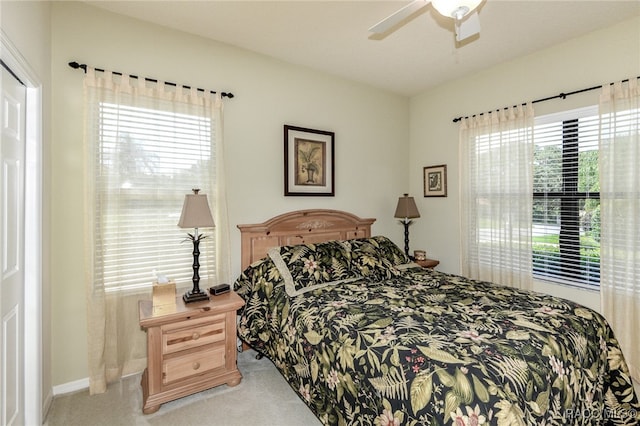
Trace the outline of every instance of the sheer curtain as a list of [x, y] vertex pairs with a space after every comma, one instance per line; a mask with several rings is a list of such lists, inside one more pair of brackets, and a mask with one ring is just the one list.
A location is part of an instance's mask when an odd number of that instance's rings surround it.
[[612, 85], [604, 85], [600, 99], [600, 133], [601, 225], [601, 281], [600, 285], [603, 313], [612, 326], [621, 346], [632, 375], [636, 380], [640, 380], [640, 334], [638, 330], [640, 323], [640, 132], [640, 92], [637, 78], [632, 78], [627, 82], [619, 82]]
[[460, 145], [461, 241], [461, 273], [469, 277], [519, 288], [530, 289], [532, 284], [532, 202], [533, 180], [533, 135], [534, 115], [532, 106], [527, 104], [462, 120], [460, 128]]
[[228, 282], [230, 278], [230, 250], [224, 175], [224, 153], [222, 137], [222, 102], [220, 96], [180, 87], [171, 87], [161, 82], [155, 83], [87, 68], [84, 84], [85, 153], [85, 270], [87, 303], [88, 359], [91, 394], [105, 392], [107, 384], [125, 375], [142, 371], [146, 365], [146, 333], [140, 329], [138, 318], [138, 300], [151, 299], [151, 285], [156, 274], [162, 274], [175, 281], [179, 295], [192, 287], [192, 246], [185, 240], [186, 232], [177, 226], [185, 194], [197, 187], [207, 194], [216, 225], [214, 230], [202, 230], [216, 237], [203, 240], [200, 273], [203, 281]]

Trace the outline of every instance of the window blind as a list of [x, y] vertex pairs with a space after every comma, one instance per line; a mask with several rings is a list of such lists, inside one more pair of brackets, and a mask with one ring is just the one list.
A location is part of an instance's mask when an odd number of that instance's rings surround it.
[[598, 286], [600, 281], [600, 193], [598, 163], [598, 141], [599, 123], [596, 108], [586, 108], [538, 118], [534, 130], [534, 150], [533, 227], [532, 231], [533, 247], [533, 272], [539, 278], [544, 278], [575, 285]]
[[[215, 150], [211, 143], [214, 129], [210, 118], [202, 116], [172, 111], [171, 101], [156, 101], [154, 108], [145, 108], [121, 103], [97, 102], [94, 110], [97, 140], [95, 155], [95, 228], [94, 281], [96, 286], [104, 286], [105, 290], [127, 289], [151, 286], [157, 274], [162, 274], [177, 282], [190, 282], [193, 271], [192, 241], [186, 239], [186, 233], [194, 231], [177, 227], [185, 194], [190, 193], [192, 188], [200, 188], [202, 193], [210, 193], [215, 175]], [[200, 275], [203, 282], [213, 273], [215, 238], [207, 238], [201, 242]], [[213, 230], [203, 230], [205, 235]]]

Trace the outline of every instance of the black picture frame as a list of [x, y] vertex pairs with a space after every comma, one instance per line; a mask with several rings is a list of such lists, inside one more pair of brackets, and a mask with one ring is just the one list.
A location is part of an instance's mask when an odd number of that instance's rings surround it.
[[313, 129], [289, 125], [284, 125], [284, 196], [335, 196], [335, 136], [334, 132]]
[[434, 166], [423, 167], [424, 196], [425, 197], [447, 197], [447, 165], [437, 165]]

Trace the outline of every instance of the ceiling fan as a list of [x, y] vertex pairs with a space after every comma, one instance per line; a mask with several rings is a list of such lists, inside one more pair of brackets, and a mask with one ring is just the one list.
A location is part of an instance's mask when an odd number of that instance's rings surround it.
[[369, 31], [377, 34], [381, 34], [386, 32], [414, 13], [430, 4], [442, 15], [446, 17], [452, 17], [455, 21], [455, 27], [456, 41], [459, 42], [480, 32], [480, 25], [477, 8], [483, 0], [414, 0], [391, 15], [369, 28]]

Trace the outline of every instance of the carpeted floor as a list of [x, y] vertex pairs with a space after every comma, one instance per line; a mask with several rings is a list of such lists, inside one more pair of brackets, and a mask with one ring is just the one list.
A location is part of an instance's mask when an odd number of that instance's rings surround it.
[[[194, 426], [204, 425], [215, 426], [316, 426], [321, 424], [308, 408], [298, 397], [267, 358], [256, 360], [254, 351], [251, 350], [238, 354], [238, 365], [243, 377], [241, 383], [235, 387], [221, 386], [165, 404], [155, 413], [148, 415], [142, 413], [142, 393], [140, 385], [140, 375], [128, 377], [118, 383], [110, 385], [107, 392], [101, 395], [89, 396], [88, 391], [58, 396], [54, 400], [45, 422], [45, 426], [82, 426], [149, 425]], [[634, 383], [638, 395], [640, 395], [640, 384]]]
[[292, 390], [268, 358], [256, 360], [254, 351], [250, 350], [238, 354], [238, 365], [243, 377], [241, 383], [233, 388], [224, 385], [164, 404], [156, 413], [146, 415], [142, 413], [142, 393], [140, 385], [140, 375], [128, 377], [115, 384], [110, 385], [106, 393], [90, 397], [87, 390], [55, 397], [45, 421], [46, 426], [63, 426], [167, 425], [194, 426], [198, 425], [221, 426], [268, 426], [272, 425], [285, 426], [319, 425], [320, 423], [309, 409]]

